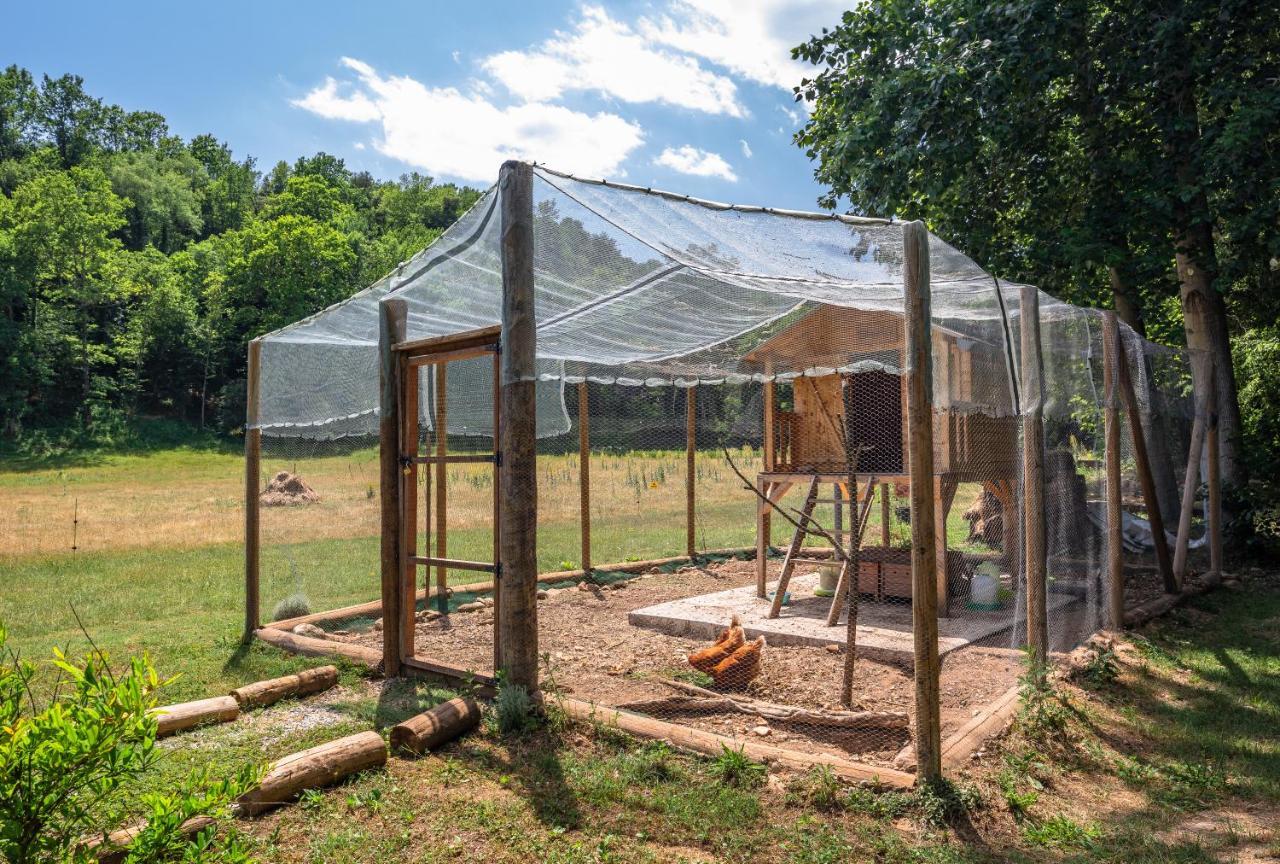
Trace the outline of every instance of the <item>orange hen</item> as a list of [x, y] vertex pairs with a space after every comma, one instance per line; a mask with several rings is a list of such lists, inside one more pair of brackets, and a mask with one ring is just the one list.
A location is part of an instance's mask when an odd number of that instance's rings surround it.
[[710, 675], [713, 668], [745, 643], [745, 636], [736, 613], [727, 628], [721, 632], [713, 644], [708, 647], [692, 653], [687, 656], [688, 662], [697, 670]]
[[710, 673], [717, 687], [740, 689], [744, 688], [760, 674], [762, 654], [766, 638], [762, 635], [756, 639], [740, 646], [711, 669]]

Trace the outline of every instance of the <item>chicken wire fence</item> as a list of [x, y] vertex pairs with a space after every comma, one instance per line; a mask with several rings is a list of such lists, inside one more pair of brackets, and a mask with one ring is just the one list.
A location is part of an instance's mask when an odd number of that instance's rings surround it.
[[[545, 689], [729, 737], [842, 755], [887, 770], [913, 761], [912, 513], [908, 467], [902, 227], [887, 221], [736, 208], [576, 178], [534, 168], [537, 461], [538, 635]], [[408, 301], [407, 340], [422, 340], [497, 325], [501, 317], [501, 189], [496, 187], [438, 241], [364, 293], [260, 340], [261, 585], [263, 614], [314, 636], [380, 647], [378, 392], [379, 303], [391, 296]], [[936, 510], [941, 715], [944, 738], [1017, 683], [1027, 639], [1023, 536], [1022, 429], [1027, 409], [1020, 342], [1022, 286], [995, 279], [952, 247], [930, 236], [934, 475], [925, 479]], [[1046, 608], [1051, 651], [1068, 651], [1107, 623], [1103, 316], [1040, 295], [1039, 314], [1045, 441]], [[493, 559], [495, 480], [492, 358], [484, 355], [424, 364], [416, 381], [416, 441], [401, 441], [401, 453], [477, 457], [419, 465], [413, 480], [413, 545], [418, 555], [482, 562]], [[1152, 345], [1121, 324], [1123, 352], [1167, 524], [1175, 525], [1193, 414], [1188, 354]], [[414, 653], [478, 671], [494, 668], [492, 575], [439, 565], [415, 568]], [[1127, 419], [1121, 455], [1129, 607], [1160, 594]], [[845, 566], [833, 547], [857, 551], [857, 564]]]

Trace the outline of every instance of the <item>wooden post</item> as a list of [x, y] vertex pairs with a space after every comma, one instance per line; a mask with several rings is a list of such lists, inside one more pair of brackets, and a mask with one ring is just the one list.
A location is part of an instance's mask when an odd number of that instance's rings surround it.
[[493, 355], [491, 380], [493, 404], [492, 409], [493, 445], [494, 459], [492, 476], [493, 498], [493, 521], [492, 552], [494, 567], [492, 595], [494, 604], [493, 639], [493, 666], [495, 670], [502, 668], [501, 618], [502, 598], [502, 587], [500, 577], [502, 568], [501, 547], [501, 494], [502, 488], [501, 465], [501, 449], [502, 407], [501, 403], [502, 389], [501, 385], [502, 367], [501, 345]]
[[501, 446], [500, 547], [502, 602], [498, 612], [501, 667], [507, 682], [534, 690], [538, 687], [537, 544], [536, 412], [536, 323], [534, 301], [533, 168], [528, 164], [510, 160], [502, 166], [499, 184], [501, 199], [501, 240], [503, 284], [501, 349]]
[[417, 535], [418, 503], [417, 494], [418, 466], [414, 459], [418, 454], [420, 425], [419, 420], [419, 367], [409, 364], [399, 363], [400, 407], [400, 459], [401, 465], [400, 518], [401, 542], [400, 617], [401, 657], [413, 657], [415, 652], [415, 628], [417, 564], [412, 559], [417, 553]]
[[1216, 580], [1222, 578], [1223, 566], [1222, 525], [1222, 500], [1220, 470], [1219, 418], [1216, 381], [1216, 369], [1212, 369], [1207, 379], [1212, 385], [1207, 403], [1207, 447], [1208, 523], [1210, 554], [1210, 574]]
[[1040, 333], [1038, 288], [1023, 285], [1021, 292], [1020, 339], [1023, 419], [1023, 534], [1025, 554], [1026, 600], [1028, 642], [1036, 661], [1043, 669], [1047, 661], [1048, 638], [1047, 627], [1047, 559], [1044, 488], [1043, 367]]
[[903, 224], [906, 359], [908, 366], [908, 427], [912, 541], [912, 595], [917, 763], [919, 776], [928, 783], [941, 780], [940, 668], [938, 650], [938, 590], [933, 485], [933, 409], [929, 237], [923, 222], [915, 221]]
[[886, 483], [882, 483], [880, 487], [881, 515], [881, 546], [886, 549], [890, 547], [891, 543], [891, 517], [890, 484]]
[[581, 569], [589, 576], [592, 570], [591, 547], [590, 480], [589, 405], [589, 389], [587, 380], [578, 383], [579, 446], [581, 552]]
[[686, 392], [686, 553], [692, 561], [696, 552], [695, 522], [696, 420], [696, 388], [690, 387]]
[[1121, 485], [1121, 431], [1120, 427], [1117, 366], [1119, 354], [1119, 333], [1116, 312], [1105, 310], [1102, 314], [1103, 323], [1104, 436], [1105, 452], [1107, 539], [1107, 582], [1109, 598], [1109, 627], [1117, 631], [1122, 630], [1124, 622], [1123, 565], [1123, 518]]
[[[435, 375], [435, 432], [436, 456], [447, 456], [447, 362], [439, 362], [434, 365]], [[436, 557], [447, 558], [447, 464], [440, 460], [435, 467], [435, 481]], [[436, 569], [436, 578], [439, 612], [447, 612], [447, 593], [448, 569], [439, 565]]]
[[[762, 452], [762, 464], [765, 472], [774, 471], [776, 384], [771, 380], [764, 383], [764, 391]], [[767, 595], [767, 557], [771, 541], [771, 509], [766, 507], [757, 514], [757, 551], [756, 560], [757, 582], [757, 596], [764, 599]], [[770, 484], [765, 483], [762, 490], [766, 495], [770, 495]], [[770, 365], [766, 370], [766, 374], [773, 373]]]
[[401, 553], [400, 504], [401, 478], [399, 461], [400, 447], [400, 366], [394, 346], [406, 338], [407, 304], [403, 298], [385, 298], [380, 305], [380, 403], [379, 407], [381, 536], [381, 588], [383, 616], [383, 662], [385, 675], [396, 676], [400, 673], [402, 656], [401, 629]]
[[1144, 426], [1129, 370], [1131, 365], [1141, 368], [1143, 358], [1130, 358], [1122, 342], [1119, 353], [1118, 376], [1121, 396], [1125, 404], [1134, 452], [1136, 468], [1147, 509], [1158, 567], [1166, 593], [1174, 593], [1178, 590], [1167, 542], [1160, 499], [1151, 462], [1147, 450]]
[[1197, 352], [1192, 354], [1193, 382], [1204, 382], [1204, 388], [1194, 394], [1194, 418], [1183, 484], [1179, 521], [1174, 554], [1173, 569], [1177, 587], [1180, 591], [1186, 582], [1190, 534], [1195, 498], [1199, 485], [1200, 465], [1205, 443], [1208, 420], [1208, 407], [1216, 392], [1213, 382], [1212, 362], [1207, 352]]
[[257, 427], [260, 421], [259, 402], [260, 342], [253, 340], [248, 345], [246, 393], [245, 462], [245, 619], [244, 642], [249, 642], [260, 625], [260, 497], [261, 430]]

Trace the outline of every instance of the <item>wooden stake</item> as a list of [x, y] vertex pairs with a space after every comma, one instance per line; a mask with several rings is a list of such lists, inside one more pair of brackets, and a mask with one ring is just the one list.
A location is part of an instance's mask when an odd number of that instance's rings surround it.
[[883, 548], [889, 548], [891, 544], [891, 518], [890, 485], [887, 483], [882, 483], [880, 487], [881, 517], [881, 544]]
[[1106, 310], [1103, 314], [1103, 335], [1104, 421], [1107, 533], [1107, 580], [1109, 599], [1109, 626], [1116, 631], [1123, 629], [1124, 612], [1123, 575], [1123, 518], [1121, 485], [1121, 449], [1117, 368], [1119, 353], [1119, 333], [1116, 312]]
[[502, 166], [499, 184], [501, 199], [501, 240], [503, 281], [501, 355], [501, 390], [500, 547], [502, 603], [498, 610], [501, 668], [507, 682], [535, 691], [538, 685], [537, 555], [536, 399], [536, 323], [534, 302], [533, 170], [529, 164], [510, 160]]
[[915, 221], [903, 224], [904, 261], [903, 266], [906, 343], [909, 458], [912, 542], [912, 595], [917, 763], [920, 777], [929, 783], [941, 780], [940, 665], [938, 651], [938, 591], [933, 482], [933, 408], [929, 236], [923, 222]]
[[1149, 458], [1141, 412], [1129, 371], [1131, 365], [1141, 369], [1143, 357], [1130, 357], [1126, 346], [1121, 342], [1118, 369], [1120, 394], [1124, 402], [1134, 450], [1135, 464], [1148, 514], [1158, 567], [1166, 593], [1176, 593], [1178, 589], [1167, 541], [1159, 495], [1154, 477], [1153, 467]]
[[1026, 598], [1028, 643], [1036, 661], [1043, 669], [1047, 661], [1048, 638], [1047, 627], [1047, 559], [1044, 488], [1043, 367], [1040, 333], [1038, 288], [1023, 285], [1021, 292], [1020, 338], [1023, 421], [1023, 530], [1027, 594]]
[[407, 303], [403, 298], [385, 298], [380, 305], [380, 404], [379, 408], [381, 517], [381, 590], [384, 614], [383, 639], [383, 660], [385, 673], [389, 676], [399, 675], [402, 656], [401, 627], [401, 531], [399, 522], [402, 509], [400, 505], [401, 480], [399, 460], [400, 448], [400, 368], [395, 345], [406, 337]]
[[579, 440], [580, 500], [581, 568], [588, 573], [592, 571], [591, 548], [590, 479], [589, 408], [589, 389], [587, 380], [583, 380], [578, 386]]
[[261, 438], [259, 402], [260, 355], [261, 343], [253, 339], [248, 347], [246, 394], [245, 469], [245, 631], [242, 638], [246, 643], [252, 640], [254, 631], [260, 626], [260, 488]]
[[[435, 473], [436, 558], [447, 558], [447, 463], [437, 462]], [[437, 456], [447, 456], [447, 363], [442, 362], [434, 365], [436, 385], [435, 400], [435, 439]], [[437, 593], [441, 604], [440, 612], [447, 612], [447, 594], [448, 568], [441, 566], [436, 569]]]
[[[776, 389], [775, 381], [768, 381], [764, 385], [762, 464], [765, 471], [774, 471]], [[768, 552], [771, 542], [771, 509], [766, 507], [758, 513], [757, 526], [757, 556], [756, 560], [757, 582], [757, 596], [764, 599], [767, 595], [767, 562]], [[769, 484], [765, 483], [762, 491], [769, 495]], [[766, 374], [772, 374], [771, 365], [766, 368]]]
[[1183, 484], [1180, 514], [1174, 554], [1173, 569], [1177, 587], [1180, 591], [1186, 583], [1190, 533], [1196, 493], [1199, 487], [1200, 467], [1207, 432], [1209, 399], [1214, 395], [1213, 390], [1211, 361], [1207, 352], [1197, 352], [1192, 355], [1193, 382], [1204, 382], [1204, 390], [1195, 394], [1195, 413]]
[[696, 388], [690, 387], [686, 392], [686, 553], [690, 559], [695, 558], [696, 546], [695, 532], [696, 526], [695, 518], [696, 424]]

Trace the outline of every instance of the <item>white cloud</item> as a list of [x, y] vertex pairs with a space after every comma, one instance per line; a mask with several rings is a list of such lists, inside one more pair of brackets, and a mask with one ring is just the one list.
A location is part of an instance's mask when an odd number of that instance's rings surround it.
[[679, 51], [666, 50], [654, 37], [648, 24], [643, 32], [612, 18], [599, 6], [585, 6], [571, 32], [560, 32], [532, 49], [499, 53], [484, 60], [482, 67], [518, 97], [531, 102], [553, 100], [570, 91], [594, 91], [630, 103], [665, 103], [707, 113], [743, 117], [747, 112], [738, 99], [736, 86], [730, 78], [707, 69], [681, 45], [674, 45]]
[[734, 183], [738, 179], [732, 168], [719, 154], [702, 150], [689, 145], [685, 145], [678, 148], [666, 147], [654, 161], [658, 165], [670, 168], [680, 173], [703, 177], [717, 177]]
[[342, 63], [356, 74], [358, 80], [342, 84], [329, 79], [293, 104], [328, 119], [380, 122], [382, 137], [371, 142], [380, 153], [430, 172], [480, 182], [494, 181], [501, 162], [515, 157], [574, 167], [575, 171], [594, 176], [621, 176], [623, 160], [644, 141], [641, 127], [609, 112], [590, 114], [536, 101], [510, 107], [497, 106], [482, 95], [467, 95], [454, 88], [433, 88], [407, 76], [381, 76], [370, 64], [344, 57]]
[[740, 139], [739, 143], [743, 156], [748, 159], [752, 158], [753, 152], [748, 142], [744, 139]]
[[649, 40], [710, 61], [754, 82], [790, 90], [812, 69], [805, 64], [791, 59], [789, 50], [823, 29], [838, 24], [848, 0], [671, 0], [665, 12], [657, 17], [642, 19], [637, 27]]

